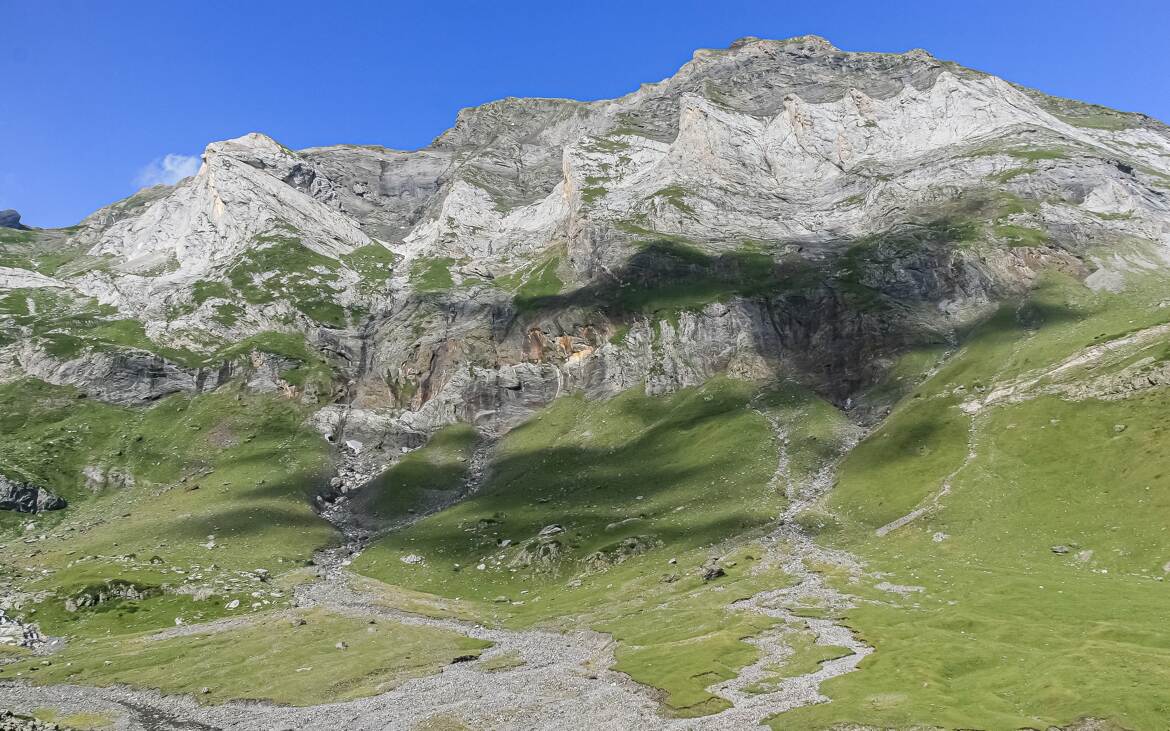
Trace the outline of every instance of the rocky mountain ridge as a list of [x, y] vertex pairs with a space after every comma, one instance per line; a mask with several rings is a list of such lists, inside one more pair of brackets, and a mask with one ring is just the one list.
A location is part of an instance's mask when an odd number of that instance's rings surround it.
[[274, 331], [307, 342], [333, 375], [310, 385], [288, 383], [276, 372], [254, 379], [268, 388], [289, 387], [327, 404], [316, 418], [336, 442], [376, 443], [392, 454], [452, 420], [505, 430], [560, 393], [579, 389], [605, 396], [645, 381], [650, 392], [670, 391], [723, 372], [756, 377], [784, 369], [840, 404], [851, 404], [897, 354], [917, 344], [951, 341], [995, 302], [1027, 288], [1036, 271], [1051, 265], [1078, 272], [1094, 288], [1118, 288], [1126, 271], [1164, 264], [1168, 242], [1166, 184], [1170, 161], [1170, 132], [1156, 121], [1044, 96], [915, 51], [903, 55], [848, 53], [812, 36], [779, 41], [744, 38], [725, 50], [700, 51], [671, 78], [608, 102], [508, 99], [461, 111], [454, 126], [421, 151], [344, 146], [292, 151], [259, 133], [207, 146], [198, 174], [173, 186], [157, 186], [100, 211], [50, 242], [55, 254], [75, 252], [51, 268], [31, 264], [0, 269], [7, 292], [40, 291], [55, 314], [142, 323], [134, 342], [92, 342], [66, 327], [16, 327], [1, 354], [7, 379], [26, 375], [79, 386], [113, 402], [140, 403], [175, 391], [200, 392], [253, 365], [223, 359], [231, 344]]

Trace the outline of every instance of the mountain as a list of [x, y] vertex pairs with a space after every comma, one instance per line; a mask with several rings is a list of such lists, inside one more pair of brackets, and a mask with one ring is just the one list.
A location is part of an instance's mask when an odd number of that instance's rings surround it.
[[0, 653], [0, 683], [18, 709], [97, 714], [139, 728], [330, 728], [344, 712], [354, 728], [746, 728], [1161, 728], [1170, 702], [1161, 617], [1170, 565], [1170, 458], [1161, 447], [1170, 380], [1170, 128], [1151, 118], [1050, 96], [915, 50], [904, 54], [847, 53], [812, 35], [780, 41], [745, 38], [722, 50], [701, 50], [673, 76], [614, 100], [506, 99], [460, 112], [454, 126], [419, 151], [347, 145], [293, 151], [259, 132], [207, 146], [198, 173], [172, 186], [152, 186], [63, 230], [0, 228], [0, 479], [17, 509], [0, 513]]

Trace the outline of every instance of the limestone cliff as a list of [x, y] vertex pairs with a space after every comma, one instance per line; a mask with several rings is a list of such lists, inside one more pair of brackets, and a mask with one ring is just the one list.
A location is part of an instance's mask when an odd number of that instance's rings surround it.
[[[1026, 290], [1038, 271], [1055, 266], [1099, 289], [1124, 288], [1126, 272], [1166, 266], [1170, 249], [1170, 129], [1153, 119], [1054, 98], [916, 51], [900, 55], [844, 52], [812, 36], [779, 41], [744, 38], [727, 49], [700, 51], [672, 77], [613, 100], [505, 99], [461, 112], [454, 125], [426, 148], [412, 152], [346, 145], [292, 151], [260, 133], [208, 145], [198, 174], [173, 186], [157, 186], [95, 213], [71, 231], [14, 233], [3, 245], [0, 373], [78, 385], [98, 398], [139, 404], [176, 391], [202, 392], [244, 373], [251, 384], [322, 404], [315, 423], [347, 450], [359, 480], [445, 423], [466, 420], [487, 431], [504, 430], [562, 393], [581, 390], [600, 397], [643, 383], [653, 393], [699, 383], [719, 372], [752, 379], [785, 372], [864, 418], [883, 404], [859, 398], [898, 354], [918, 345], [949, 342], [997, 302]], [[326, 383], [298, 383], [282, 378], [280, 353], [248, 339], [274, 332], [306, 341], [332, 374]]]

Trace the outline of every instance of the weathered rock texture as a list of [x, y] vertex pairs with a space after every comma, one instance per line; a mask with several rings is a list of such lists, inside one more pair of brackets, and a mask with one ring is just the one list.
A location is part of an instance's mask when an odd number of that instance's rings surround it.
[[66, 501], [54, 494], [46, 488], [10, 479], [0, 474], [0, 510], [7, 510], [25, 513], [38, 513], [51, 510], [57, 510], [66, 507]]
[[[1170, 244], [1170, 130], [1156, 120], [1047, 96], [915, 51], [904, 54], [851, 53], [811, 36], [779, 41], [744, 38], [725, 50], [701, 50], [673, 76], [614, 100], [506, 99], [460, 112], [454, 126], [417, 152], [347, 145], [292, 151], [259, 133], [208, 145], [198, 174], [173, 186], [157, 186], [95, 213], [58, 243], [78, 257], [53, 272], [0, 269], [0, 285], [10, 291], [63, 287], [122, 317], [140, 320], [154, 343], [199, 350], [271, 330], [304, 337], [334, 368], [336, 389], [314, 419], [336, 443], [361, 442], [351, 456], [364, 475], [447, 422], [467, 420], [486, 430], [506, 429], [557, 396], [575, 390], [601, 397], [642, 383], [652, 393], [699, 383], [717, 372], [755, 379], [784, 371], [846, 408], [907, 348], [948, 341], [1001, 300], [1025, 290], [1039, 271], [1056, 266], [1098, 288], [1123, 288], [1127, 272], [1166, 266]], [[65, 359], [14, 320], [0, 372], [78, 385], [99, 398], [128, 404], [216, 387], [234, 375], [230, 358], [192, 369], [158, 354], [87, 351]], [[275, 372], [265, 387], [287, 387]]]

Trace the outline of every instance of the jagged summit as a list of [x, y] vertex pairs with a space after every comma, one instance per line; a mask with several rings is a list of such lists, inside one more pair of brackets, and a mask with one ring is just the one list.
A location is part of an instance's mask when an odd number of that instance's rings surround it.
[[249, 154], [256, 155], [258, 160], [263, 156], [279, 156], [289, 150], [267, 135], [260, 132], [251, 132], [238, 137], [227, 140], [209, 143], [204, 150], [203, 157], [218, 154], [225, 154], [239, 156]]
[[[279, 231], [293, 231], [310, 252], [336, 262], [377, 241], [409, 267], [426, 258], [451, 258], [453, 280], [500, 277], [559, 241], [569, 253], [562, 278], [584, 284], [629, 257], [629, 227], [687, 237], [719, 249], [745, 239], [800, 243], [807, 251], [893, 225], [902, 210], [931, 202], [942, 179], [961, 187], [1003, 170], [1013, 148], [1057, 147], [1093, 158], [1101, 154], [1162, 170], [1170, 160], [1163, 128], [1110, 111], [1109, 129], [1082, 122], [1100, 114], [916, 52], [900, 55], [842, 52], [817, 35], [779, 40], [740, 38], [725, 51], [699, 54], [671, 77], [617, 99], [594, 101], [508, 98], [460, 111], [454, 126], [421, 151], [399, 151], [351, 145], [292, 151], [260, 132], [208, 145], [198, 174], [172, 188], [149, 191], [91, 216], [70, 239], [92, 256], [110, 259], [109, 271], [90, 270], [78, 281], [84, 292], [138, 316], [177, 306], [193, 278], [218, 275]], [[1149, 198], [1126, 179], [1105, 175], [1091, 191], [1074, 191], [1099, 213], [1127, 213]], [[1069, 175], [1064, 163], [1051, 162], [1052, 175]], [[407, 279], [395, 279], [391, 287], [410, 287]]]
[[808, 34], [784, 39], [765, 39], [754, 36], [745, 36], [737, 39], [729, 45], [728, 50], [737, 50], [753, 44], [767, 44], [784, 47], [789, 46], [799, 46], [804, 50], [811, 49], [823, 51], [840, 51], [831, 42], [820, 36], [812, 34]]
[[[782, 40], [740, 38], [725, 51], [699, 54], [671, 77], [614, 100], [508, 99], [461, 111], [455, 125], [429, 147], [413, 152], [347, 145], [293, 151], [259, 132], [207, 145], [198, 174], [172, 187], [156, 187], [89, 217], [67, 240], [91, 263], [54, 272], [52, 281], [148, 322], [153, 338], [187, 340], [192, 329], [231, 338], [272, 329], [354, 328], [363, 317], [387, 317], [431, 288], [452, 286], [476, 306], [509, 301], [509, 290], [489, 283], [525, 280], [542, 267], [566, 290], [597, 287], [638, 263], [643, 240], [657, 236], [686, 241], [709, 256], [728, 256], [752, 240], [774, 254], [797, 250], [800, 259], [821, 267], [856, 242], [958, 204], [948, 201], [968, 194], [1043, 197], [1012, 215], [1010, 226], [1061, 232], [1086, 253], [1113, 235], [1165, 244], [1169, 235], [1159, 222], [1166, 205], [1154, 186], [1170, 164], [1170, 135], [1140, 119], [1048, 97], [919, 53], [897, 55], [843, 52], [815, 35]], [[1114, 288], [1128, 264], [1093, 252], [1092, 282]], [[363, 263], [366, 256], [394, 262], [393, 273], [372, 286]]]

